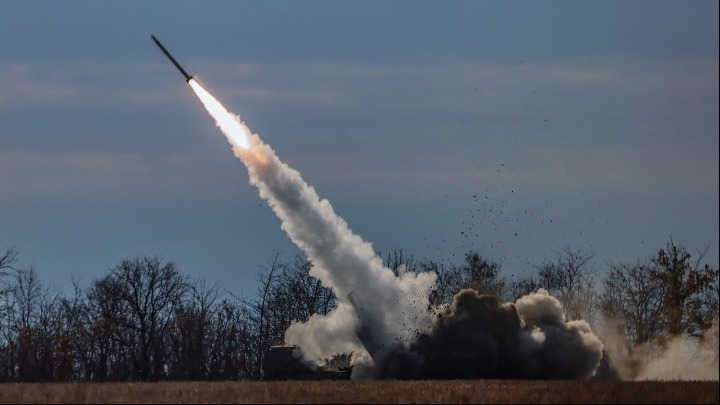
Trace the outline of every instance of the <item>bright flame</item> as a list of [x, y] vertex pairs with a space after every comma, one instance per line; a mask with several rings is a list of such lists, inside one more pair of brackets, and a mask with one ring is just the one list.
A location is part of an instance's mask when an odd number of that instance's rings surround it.
[[208, 112], [216, 120], [216, 125], [226, 137], [231, 144], [243, 149], [248, 149], [250, 146], [250, 130], [244, 125], [239, 116], [233, 114], [226, 110], [222, 104], [193, 79], [190, 79], [188, 82]]

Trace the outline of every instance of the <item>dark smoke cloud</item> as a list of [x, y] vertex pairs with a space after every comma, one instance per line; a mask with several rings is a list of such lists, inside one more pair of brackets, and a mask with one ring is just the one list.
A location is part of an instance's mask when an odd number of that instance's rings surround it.
[[587, 322], [582, 320], [566, 322], [561, 303], [542, 289], [537, 292], [521, 298], [515, 303], [500, 303], [495, 296], [479, 295], [475, 290], [465, 289], [456, 295], [451, 306], [439, 316], [431, 333], [422, 335], [408, 348], [397, 347], [373, 354], [374, 364], [369, 367], [361, 367], [353, 372], [355, 378], [442, 379], [505, 378], [516, 379], [586, 379], [592, 377], [600, 365], [603, 354], [603, 344], [592, 332]]

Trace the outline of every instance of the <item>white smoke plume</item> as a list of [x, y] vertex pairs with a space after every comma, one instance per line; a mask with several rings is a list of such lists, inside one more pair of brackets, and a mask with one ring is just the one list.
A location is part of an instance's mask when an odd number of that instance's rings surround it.
[[479, 295], [475, 290], [464, 290], [457, 294], [451, 306], [434, 311], [429, 308], [429, 297], [437, 277], [433, 272], [415, 274], [401, 270], [398, 275], [383, 265], [370, 244], [352, 232], [345, 221], [336, 214], [328, 201], [319, 197], [297, 172], [279, 160], [272, 149], [248, 129], [239, 117], [229, 112], [193, 79], [189, 83], [232, 146], [234, 153], [247, 166], [250, 180], [280, 219], [284, 230], [295, 244], [305, 252], [312, 265], [310, 274], [332, 289], [340, 302], [327, 316], [312, 316], [306, 323], [294, 323], [286, 332], [286, 344], [299, 344], [306, 359], [320, 364], [338, 354], [354, 353], [353, 378], [591, 378], [599, 367], [604, 347], [585, 321], [566, 322], [561, 304], [542, 289], [515, 302], [500, 304], [495, 296]]
[[[346, 222], [336, 214], [328, 201], [319, 197], [315, 190], [304, 181], [298, 172], [279, 160], [272, 149], [262, 141], [258, 135], [252, 133], [239, 117], [229, 112], [193, 79], [189, 83], [232, 146], [235, 154], [247, 167], [251, 183], [258, 188], [261, 197], [267, 201], [282, 223], [282, 228], [294, 243], [304, 251], [312, 265], [310, 275], [319, 279], [327, 287], [331, 288], [341, 302], [328, 316], [311, 318], [307, 323], [294, 323], [286, 333], [286, 343], [300, 345], [306, 357], [319, 362], [343, 351], [361, 352], [367, 346], [377, 349], [399, 345], [408, 346], [420, 333], [427, 332], [432, 325], [432, 316], [427, 310], [430, 292], [436, 282], [434, 273], [403, 273], [396, 277], [391, 269], [384, 266], [370, 244], [353, 233]], [[358, 331], [362, 331], [363, 343], [358, 340]]]

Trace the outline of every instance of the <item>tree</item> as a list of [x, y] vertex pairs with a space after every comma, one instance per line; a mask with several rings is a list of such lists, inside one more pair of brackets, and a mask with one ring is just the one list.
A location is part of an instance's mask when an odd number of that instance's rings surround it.
[[9, 292], [9, 289], [2, 284], [3, 279], [10, 275], [10, 271], [14, 269], [14, 265], [17, 261], [19, 253], [17, 249], [13, 248], [7, 248], [4, 254], [0, 255], [0, 294]]
[[552, 295], [558, 298], [561, 302], [568, 320], [584, 319], [592, 323], [595, 316], [595, 303], [597, 296], [594, 287], [594, 271], [591, 260], [595, 254], [568, 245], [556, 251], [554, 260], [545, 260], [538, 268], [538, 282], [539, 286], [546, 289]]
[[80, 351], [85, 371], [86, 378], [93, 381], [131, 380], [137, 379], [136, 368], [131, 362], [132, 355], [129, 351], [134, 350], [134, 333], [129, 304], [121, 298], [123, 286], [121, 282], [110, 276], [106, 276], [93, 282], [87, 292], [87, 303], [85, 310], [81, 312], [83, 319], [79, 324], [80, 335], [86, 343], [87, 351]]
[[163, 343], [172, 321], [175, 312], [188, 290], [188, 282], [172, 262], [164, 263], [159, 256], [143, 256], [124, 259], [110, 271], [109, 275], [95, 282], [95, 292], [98, 302], [109, 306], [104, 316], [112, 325], [112, 329], [120, 334], [119, 341], [125, 352], [119, 355], [125, 355], [135, 380], [156, 381], [163, 377], [165, 361], [167, 354]]
[[[419, 269], [415, 264], [414, 259], [412, 255], [405, 255], [402, 249], [395, 249], [391, 252], [388, 252], [385, 261], [385, 266], [392, 270], [395, 275], [398, 276], [402, 267], [407, 272], [416, 273]], [[378, 256], [382, 256], [379, 253]]]
[[717, 302], [718, 271], [708, 265], [700, 266], [703, 254], [693, 264], [690, 253], [683, 247], [676, 245], [671, 238], [664, 248], [660, 249], [656, 255], [643, 262], [639, 261], [635, 264], [619, 264], [611, 265], [608, 277], [604, 280], [601, 301], [602, 312], [609, 327], [620, 334], [611, 333], [607, 336], [626, 336], [620, 341], [610, 338], [606, 343], [606, 347], [612, 347], [620, 364], [625, 366], [630, 375], [634, 375], [642, 365], [643, 355], [637, 356], [638, 349], [653, 347], [647, 343], [662, 345], [674, 336], [685, 334], [700, 336], [717, 318], [718, 309]]
[[620, 264], [611, 265], [609, 274], [603, 284], [603, 292], [600, 300], [603, 314], [606, 320], [617, 320], [622, 327], [624, 334], [635, 345], [650, 341], [660, 337], [663, 333], [664, 326], [663, 317], [664, 285], [656, 278], [651, 276], [652, 268], [651, 263], [637, 261], [636, 265]]
[[442, 263], [438, 263], [434, 261], [425, 261], [420, 264], [420, 271], [425, 272], [432, 272], [436, 274], [436, 278], [435, 285], [430, 294], [429, 301], [429, 309], [436, 308], [442, 305], [448, 305], [452, 300], [452, 298], [457, 291], [454, 290], [456, 287], [453, 279], [447, 275], [447, 271]]
[[41, 283], [34, 267], [16, 269], [15, 282], [12, 289], [12, 298], [14, 313], [11, 317], [10, 328], [15, 354], [14, 365], [17, 369], [17, 381], [26, 382], [55, 381], [57, 376], [58, 362], [61, 310], [58, 293], [44, 287]]
[[16, 350], [12, 328], [12, 324], [15, 314], [14, 304], [11, 294], [13, 288], [7, 279], [14, 267], [19, 253], [15, 248], [8, 248], [0, 257], [0, 381], [8, 381], [15, 378], [15, 362]]
[[215, 380], [255, 379], [260, 378], [261, 349], [258, 344], [258, 336], [247, 307], [243, 305], [238, 305], [224, 299], [215, 306], [212, 319], [212, 330], [210, 337], [207, 362], [208, 366], [208, 379]]
[[516, 301], [520, 298], [524, 296], [537, 291], [541, 286], [539, 282], [535, 278], [531, 276], [531, 277], [522, 278], [510, 284], [510, 297], [512, 301]]
[[90, 324], [89, 304], [86, 292], [80, 286], [77, 280], [73, 278], [72, 283], [73, 288], [71, 298], [65, 297], [60, 298], [59, 303], [61, 310], [61, 324], [59, 328], [58, 345], [58, 381], [91, 381], [91, 371], [92, 367], [90, 359], [97, 348], [93, 341], [89, 339], [86, 327]]
[[707, 300], [713, 300], [713, 292], [717, 291], [718, 275], [718, 270], [712, 268], [708, 265], [700, 266], [704, 255], [700, 254], [698, 259], [693, 264], [690, 260], [692, 255], [681, 245], [676, 245], [671, 237], [664, 248], [660, 249], [652, 259], [653, 267], [649, 275], [663, 284], [664, 289], [662, 310], [666, 324], [667, 331], [672, 335], [678, 335], [685, 333], [692, 335], [699, 335], [710, 326], [717, 313], [717, 307], [709, 309]]
[[317, 279], [309, 275], [312, 264], [300, 255], [296, 255], [292, 262], [282, 262], [277, 254], [274, 259], [270, 261], [268, 266], [263, 267], [256, 275], [259, 285], [255, 299], [246, 299], [242, 300], [246, 307], [255, 329], [255, 334], [258, 339], [258, 355], [255, 373], [262, 375], [261, 367], [264, 354], [270, 346], [284, 344], [286, 331], [292, 322], [305, 322], [314, 314], [326, 315], [335, 307], [335, 294]]
[[460, 271], [465, 274], [463, 288], [472, 288], [482, 294], [491, 294], [500, 297], [504, 294], [506, 281], [498, 276], [501, 266], [497, 263], [480, 256], [476, 251], [472, 250], [465, 254], [465, 259], [466, 263], [460, 267]]
[[436, 285], [430, 300], [432, 305], [450, 304], [455, 294], [464, 289], [469, 288], [476, 290], [479, 294], [490, 294], [501, 298], [505, 293], [506, 281], [498, 275], [501, 268], [500, 264], [489, 260], [479, 255], [478, 251], [470, 250], [464, 256], [465, 264], [446, 266], [432, 262], [421, 263], [419, 267], [420, 271], [432, 271], [437, 274]]
[[253, 356], [255, 352], [256, 336], [251, 335], [247, 313], [245, 309], [222, 298], [223, 294], [217, 284], [209, 286], [203, 281], [191, 283], [189, 293], [184, 301], [176, 310], [171, 330], [167, 337], [166, 344], [170, 353], [167, 363], [169, 380], [233, 380], [252, 377]]
[[265, 353], [271, 345], [280, 343], [281, 341], [277, 334], [278, 327], [274, 325], [270, 315], [273, 290], [277, 288], [278, 278], [282, 265], [279, 259], [279, 254], [275, 254], [277, 255], [270, 261], [268, 266], [264, 267], [256, 274], [256, 278], [259, 283], [256, 300], [248, 299], [239, 299], [243, 304], [247, 308], [256, 342], [256, 346], [257, 350], [253, 359], [251, 374], [257, 378], [262, 377], [262, 364]]
[[186, 299], [180, 303], [172, 316], [174, 317], [171, 328], [167, 336], [166, 344], [170, 352], [168, 362], [168, 378], [174, 380], [208, 380], [208, 368], [207, 364], [213, 312], [220, 296], [219, 285], [208, 286], [203, 280], [189, 285], [189, 293]]

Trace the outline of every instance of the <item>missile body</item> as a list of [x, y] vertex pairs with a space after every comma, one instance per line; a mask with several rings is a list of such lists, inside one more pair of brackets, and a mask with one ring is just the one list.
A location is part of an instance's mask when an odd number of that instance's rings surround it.
[[186, 79], [186, 82], [189, 82], [193, 77], [189, 75], [188, 74], [173, 57], [168, 51], [154, 35], [151, 35], [151, 38], [176, 67]]

